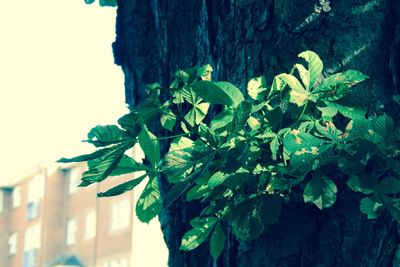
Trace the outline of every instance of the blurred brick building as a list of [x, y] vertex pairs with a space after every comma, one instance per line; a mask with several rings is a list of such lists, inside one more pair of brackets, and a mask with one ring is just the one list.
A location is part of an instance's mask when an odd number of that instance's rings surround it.
[[[137, 229], [141, 228], [140, 223], [134, 223], [135, 218], [134, 211], [134, 191], [127, 192], [121, 195], [110, 198], [97, 198], [96, 194], [106, 190], [116, 184], [132, 179], [132, 175], [126, 175], [111, 177], [100, 184], [94, 184], [88, 187], [78, 187], [82, 173], [86, 167], [83, 163], [67, 166], [59, 167], [51, 171], [47, 168], [40, 168], [30, 175], [14, 184], [0, 187], [0, 267], [44, 267], [57, 266], [124, 267], [141, 266], [134, 263], [133, 257], [142, 255], [134, 244], [139, 242], [133, 240], [133, 236], [140, 238], [142, 230], [134, 231], [134, 224], [138, 225]], [[165, 262], [166, 250], [162, 249], [159, 262]], [[166, 265], [154, 262], [151, 266], [157, 267]], [[158, 241], [163, 240], [159, 234]]]

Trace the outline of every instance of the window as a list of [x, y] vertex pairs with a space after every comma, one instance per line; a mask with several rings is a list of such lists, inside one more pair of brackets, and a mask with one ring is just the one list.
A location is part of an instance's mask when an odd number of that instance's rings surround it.
[[95, 237], [96, 235], [96, 212], [94, 211], [90, 211], [92, 212], [87, 213], [85, 217], [85, 239], [90, 239]]
[[13, 255], [17, 253], [18, 239], [18, 234], [16, 233], [12, 233], [9, 237], [8, 241], [9, 251], [9, 255]]
[[25, 252], [40, 248], [41, 237], [40, 228], [40, 224], [36, 224], [32, 226], [27, 228], [25, 231], [24, 250]]
[[36, 249], [32, 249], [34, 250], [24, 251], [23, 260], [23, 267], [37, 267], [36, 261], [37, 255], [37, 251]]
[[37, 202], [32, 202], [28, 203], [26, 211], [26, 218], [27, 220], [31, 220], [37, 218], [39, 215], [39, 203]]
[[129, 226], [130, 220], [130, 203], [128, 199], [126, 199], [121, 201], [113, 203], [112, 207], [111, 226], [111, 231], [113, 231], [124, 228], [128, 226]]
[[39, 200], [43, 197], [44, 193], [45, 181], [45, 176], [42, 174], [36, 174], [29, 183], [28, 188], [28, 202], [30, 203], [35, 202], [39, 202]]
[[82, 173], [81, 169], [78, 167], [74, 168], [72, 168], [69, 173], [69, 193], [72, 194], [76, 192], [77, 192], [78, 188], [77, 186], [79, 185], [81, 181]]
[[71, 245], [76, 243], [76, 236], [77, 228], [76, 221], [75, 219], [71, 219], [67, 221], [66, 239], [66, 243], [67, 245]]
[[12, 207], [15, 208], [21, 205], [21, 191], [19, 186], [17, 187], [15, 187], [12, 192]]

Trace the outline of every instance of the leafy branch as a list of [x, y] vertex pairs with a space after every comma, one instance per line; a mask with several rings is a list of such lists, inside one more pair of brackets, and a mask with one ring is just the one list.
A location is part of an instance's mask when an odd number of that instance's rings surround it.
[[[147, 86], [147, 99], [117, 121], [119, 125], [97, 126], [91, 130], [86, 141], [98, 147], [97, 152], [68, 159], [62, 158], [59, 162], [88, 161], [89, 170], [83, 174], [81, 186], [103, 181], [109, 176], [140, 172], [140, 176], [99, 194], [99, 198], [113, 196], [129, 191], [140, 183], [148, 182], [137, 204], [136, 213], [141, 221], [148, 222], [160, 213], [162, 202], [158, 182], [162, 177], [172, 184], [167, 201], [169, 206], [175, 199], [185, 197], [187, 201], [202, 201], [205, 207], [198, 216], [191, 221], [191, 227], [182, 238], [181, 249], [185, 251], [194, 249], [206, 241], [210, 240], [210, 253], [216, 260], [223, 251], [225, 236], [222, 225], [229, 223], [236, 238], [240, 240], [252, 240], [267, 232], [270, 226], [279, 222], [283, 203], [297, 201], [294, 195], [303, 194], [303, 202], [315, 205], [319, 210], [335, 206], [339, 188], [337, 184], [344, 180], [349, 189], [366, 196], [360, 201], [360, 210], [370, 219], [376, 218], [386, 209], [396, 220], [400, 222], [400, 176], [399, 127], [388, 115], [368, 117], [361, 107], [347, 106], [341, 101], [349, 91], [369, 77], [358, 71], [349, 70], [326, 77], [322, 76], [323, 64], [317, 53], [306, 51], [298, 55], [306, 64], [295, 64], [290, 73], [280, 73], [268, 86], [266, 77], [255, 77], [248, 82], [246, 98], [231, 82], [211, 82], [212, 67], [208, 65], [176, 72], [173, 82], [166, 88], [154, 83]], [[145, 163], [136, 162], [124, 153], [138, 142], [146, 157]], [[158, 137], [148, 129], [154, 126], [155, 122], [166, 130], [172, 132], [172, 136]], [[159, 141], [172, 139], [167, 153], [161, 154]], [[220, 110], [212, 116], [210, 110]]]

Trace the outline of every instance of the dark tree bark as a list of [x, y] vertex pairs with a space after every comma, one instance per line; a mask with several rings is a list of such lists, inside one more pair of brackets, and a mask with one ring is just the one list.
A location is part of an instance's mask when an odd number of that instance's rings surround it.
[[[399, 119], [399, 110], [389, 97], [399, 89], [400, 0], [336, 0], [331, 3], [331, 10], [316, 12], [320, 4], [318, 0], [191, 0], [151, 0], [147, 1], [119, 0], [117, 20], [117, 38], [113, 45], [116, 64], [120, 65], [125, 75], [126, 102], [133, 106], [140, 102], [144, 93], [144, 84], [158, 82], [167, 85], [173, 72], [179, 69], [209, 63], [214, 67], [213, 80], [229, 80], [244, 91], [247, 82], [250, 78], [264, 74], [271, 82], [273, 76], [282, 72], [288, 72], [297, 59], [297, 54], [305, 50], [313, 50], [323, 59], [325, 75], [352, 68], [368, 74], [371, 78], [351, 94], [351, 101], [366, 107], [370, 115], [386, 112]], [[280, 223], [269, 234], [249, 243], [237, 243], [227, 227], [228, 237], [225, 251], [216, 265], [212, 263], [206, 245], [188, 253], [179, 252], [180, 239], [188, 226], [188, 222], [196, 213], [196, 205], [179, 200], [165, 207], [160, 218], [165, 238], [170, 251], [169, 265], [178, 267], [185, 266], [369, 266], [400, 266], [395, 256], [399, 240], [396, 222], [387, 214], [376, 220], [368, 220], [359, 212], [358, 203], [359, 196], [343, 189], [334, 207], [321, 212], [308, 205], [295, 203], [284, 208]], [[163, 192], [167, 192], [168, 184], [163, 180]]]

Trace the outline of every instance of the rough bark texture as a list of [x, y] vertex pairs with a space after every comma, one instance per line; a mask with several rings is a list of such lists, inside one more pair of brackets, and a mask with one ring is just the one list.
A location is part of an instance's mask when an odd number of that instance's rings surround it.
[[[133, 106], [140, 102], [144, 93], [144, 84], [156, 82], [168, 85], [172, 73], [178, 69], [209, 63], [214, 67], [213, 80], [228, 80], [244, 90], [248, 79], [264, 74], [271, 80], [274, 75], [291, 70], [299, 51], [312, 50], [318, 53], [324, 62], [326, 74], [348, 69], [357, 69], [369, 75], [370, 79], [353, 93], [352, 101], [367, 107], [370, 115], [384, 111], [399, 117], [398, 107], [391, 102], [389, 95], [395, 93], [399, 86], [400, 0], [343, 0], [331, 1], [331, 11], [317, 13], [314, 8], [320, 4], [318, 0], [173, 0], [126, 1], [120, 0], [118, 4], [116, 41], [113, 45], [116, 64], [120, 65], [125, 75], [126, 102]], [[216, 266], [400, 266], [398, 262], [393, 260], [399, 240], [396, 223], [388, 216], [383, 216], [377, 220], [368, 221], [359, 213], [357, 195], [343, 192], [334, 207], [322, 212], [303, 204], [295, 204], [285, 208], [280, 224], [273, 229], [272, 233], [250, 243], [239, 243], [228, 233], [227, 248]], [[179, 251], [180, 238], [186, 230], [188, 220], [196, 214], [196, 204], [189, 204], [179, 200], [166, 208], [160, 218], [166, 241], [170, 250], [169, 266], [214, 266], [205, 245], [188, 254]], [[163, 183], [164, 193], [169, 185]]]

